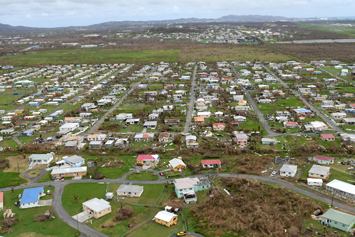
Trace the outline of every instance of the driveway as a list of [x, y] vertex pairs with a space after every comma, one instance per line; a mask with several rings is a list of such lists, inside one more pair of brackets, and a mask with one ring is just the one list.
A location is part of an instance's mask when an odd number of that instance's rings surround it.
[[76, 215], [72, 216], [73, 219], [78, 221], [78, 222], [82, 223], [89, 219], [93, 217], [92, 215], [87, 212], [83, 211], [85, 212], [82, 212]]
[[[22, 173], [22, 176], [25, 178], [30, 180], [30, 182], [35, 183], [42, 177], [47, 174], [47, 171], [44, 169], [32, 169], [28, 170]], [[41, 174], [39, 176], [35, 177], [29, 177], [26, 175], [30, 173], [34, 171], [41, 171]]]

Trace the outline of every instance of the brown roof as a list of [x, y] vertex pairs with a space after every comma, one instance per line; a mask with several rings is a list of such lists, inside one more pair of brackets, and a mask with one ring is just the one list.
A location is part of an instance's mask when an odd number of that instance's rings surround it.
[[195, 117], [194, 120], [196, 122], [204, 122], [204, 117]]

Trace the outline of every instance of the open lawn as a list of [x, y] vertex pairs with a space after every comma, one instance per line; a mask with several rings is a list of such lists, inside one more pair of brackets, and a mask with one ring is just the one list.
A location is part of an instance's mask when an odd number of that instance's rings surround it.
[[[62, 203], [64, 208], [68, 213], [70, 216], [77, 214], [82, 211], [82, 203], [88, 200], [96, 197], [100, 199], [100, 198], [104, 198], [107, 185], [106, 183], [101, 184], [97, 183], [87, 183], [85, 184], [70, 184], [65, 186], [64, 191], [62, 198]], [[78, 201], [73, 199], [74, 194], [75, 195], [79, 195], [79, 199]]]
[[158, 179], [158, 175], [152, 175], [156, 173], [151, 172], [141, 171], [140, 173], [133, 173], [127, 176], [127, 180], [156, 180]]
[[[55, 236], [62, 237], [64, 232], [66, 236], [78, 236], [78, 231], [68, 225], [61, 220], [54, 214], [55, 219], [47, 222], [34, 222], [34, 217], [39, 214], [43, 214], [51, 207], [39, 207], [24, 209], [19, 209], [18, 207], [14, 207], [14, 202], [18, 200], [18, 194], [23, 193], [23, 189], [15, 190], [13, 194], [11, 191], [4, 192], [4, 208], [10, 207], [14, 213], [16, 213], [15, 217], [18, 218], [22, 217], [22, 221], [10, 228], [14, 231], [12, 233], [5, 236], [19, 236], [23, 237], [28, 236], [40, 236], [38, 237], [47, 236]], [[0, 220], [4, 219], [3, 218], [2, 212], [0, 212]], [[48, 187], [43, 188], [45, 191], [49, 189]], [[53, 193], [54, 188], [51, 188], [51, 193]], [[46, 197], [43, 197], [42, 200], [46, 200]], [[47, 197], [51, 199], [51, 196]]]
[[355, 183], [355, 177], [352, 175], [347, 174], [336, 170], [331, 168], [330, 170], [331, 176], [329, 177], [328, 182], [329, 182], [335, 179], [340, 180], [344, 182], [350, 183], [353, 184]]
[[19, 176], [20, 175], [16, 172], [4, 172], [2, 169], [0, 172], [0, 188], [15, 186], [17, 186], [21, 184], [23, 184], [27, 182], [27, 180]]
[[17, 148], [18, 146], [16, 142], [12, 139], [4, 139], [0, 144], [2, 147], [6, 147]]
[[9, 162], [10, 167], [5, 169], [4, 172], [18, 172], [22, 173], [28, 169], [28, 160], [29, 162], [28, 156], [30, 155], [25, 156], [25, 158], [24, 160], [24, 155], [20, 155], [16, 156], [10, 156], [6, 158]]

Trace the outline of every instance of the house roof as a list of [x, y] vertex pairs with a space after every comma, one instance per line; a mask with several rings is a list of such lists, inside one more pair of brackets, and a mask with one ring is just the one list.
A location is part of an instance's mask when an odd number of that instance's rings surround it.
[[122, 184], [117, 190], [117, 192], [132, 192], [139, 193], [143, 191], [143, 186], [133, 185], [126, 185]]
[[223, 123], [214, 123], [213, 126], [225, 126], [227, 124]]
[[85, 172], [87, 171], [87, 167], [85, 166], [81, 167], [77, 167], [67, 168], [63, 168], [53, 169], [52, 173], [51, 173], [52, 175], [57, 174], [69, 173], [78, 172]]
[[47, 160], [51, 158], [52, 156], [53, 158], [53, 153], [50, 153], [46, 154], [33, 154], [29, 157], [30, 159], [41, 160]]
[[170, 137], [170, 134], [168, 133], [160, 133], [159, 138]]
[[329, 209], [324, 215], [323, 213], [323, 218], [329, 219], [343, 224], [350, 225], [355, 221], [355, 216], [350, 214], [338, 211], [333, 209]]
[[86, 161], [80, 156], [74, 155], [69, 157], [63, 158], [63, 159], [69, 162], [74, 163], [80, 162], [82, 161]]
[[20, 204], [35, 202], [37, 202], [39, 199], [39, 194], [44, 191], [42, 190], [45, 188], [41, 187], [39, 187], [35, 188], [25, 189], [22, 196]]
[[335, 138], [334, 135], [330, 134], [321, 134], [319, 135], [323, 138]]
[[201, 161], [202, 165], [218, 164], [221, 164], [221, 160], [220, 159], [217, 159], [213, 160], [203, 160]]
[[166, 211], [165, 210], [163, 211], [158, 212], [155, 216], [155, 218], [168, 222], [170, 222], [173, 217], [177, 217], [177, 215]]
[[329, 173], [330, 167], [328, 167], [317, 165], [313, 165], [309, 171], [309, 173], [312, 173], [322, 175], [327, 175]]
[[334, 158], [333, 157], [329, 157], [318, 155], [313, 157], [316, 158], [318, 160], [322, 160], [327, 161], [334, 160]]
[[139, 155], [137, 158], [137, 160], [155, 160], [156, 158], [152, 155]]
[[103, 199], [94, 198], [92, 199], [87, 201], [82, 204], [86, 206], [90, 209], [96, 212], [100, 212], [106, 209], [111, 207], [109, 203]]
[[154, 133], [137, 133], [135, 136], [135, 138], [153, 138], [154, 137]]
[[172, 167], [176, 167], [180, 165], [182, 166], [186, 166], [184, 162], [182, 160], [175, 158], [173, 158], [173, 159], [169, 161], [169, 163]]
[[204, 121], [204, 117], [195, 117], [194, 120], [196, 122], [203, 122]]
[[297, 125], [299, 123], [295, 122], [285, 122], [285, 124], [290, 125]]
[[355, 185], [350, 184], [336, 179], [334, 179], [329, 183], [325, 185], [328, 186], [338, 190], [342, 191], [346, 193], [351, 193], [349, 194], [355, 195]]
[[199, 179], [197, 178], [182, 178], [180, 179], [176, 179], [174, 183], [174, 184], [176, 188], [177, 189], [181, 189], [194, 188], [194, 184], [195, 186], [199, 181]]
[[0, 192], [0, 203], [4, 202], [3, 201], [3, 192]]
[[93, 135], [88, 135], [87, 138], [97, 138], [98, 134], [91, 134]]
[[283, 164], [283, 165], [280, 170], [280, 172], [290, 172], [292, 173], [297, 171], [297, 166], [295, 165], [291, 165]]

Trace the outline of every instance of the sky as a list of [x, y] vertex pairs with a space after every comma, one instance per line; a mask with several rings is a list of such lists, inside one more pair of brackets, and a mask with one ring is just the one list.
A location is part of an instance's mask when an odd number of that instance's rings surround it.
[[0, 23], [16, 26], [47, 27], [76, 26], [83, 26], [110, 21], [121, 21], [128, 20], [132, 21], [151, 20], [160, 20], [197, 17], [198, 18], [218, 18], [227, 15], [269, 15], [300, 18], [317, 17], [345, 17], [354, 16], [355, 0], [294, 0], [290, 1], [280, 0], [173, 0], [63, 0], [0, 0]]

